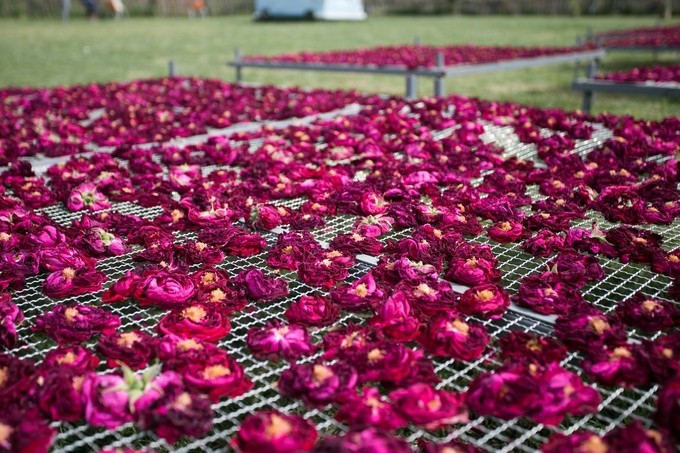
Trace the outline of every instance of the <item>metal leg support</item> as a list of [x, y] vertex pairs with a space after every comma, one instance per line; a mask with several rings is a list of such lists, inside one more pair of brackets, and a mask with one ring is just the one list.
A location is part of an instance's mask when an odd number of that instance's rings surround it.
[[[594, 94], [592, 90], [584, 90], [582, 110], [587, 113], [591, 112]], [[597, 73], [598, 63], [599, 65], [599, 59], [593, 59], [588, 65], [586, 71], [586, 75], [589, 80], [594, 79]]]
[[406, 76], [406, 98], [409, 99], [413, 99], [416, 97], [417, 87], [417, 78], [414, 74], [410, 74]]
[[234, 61], [237, 65], [235, 66], [236, 70], [236, 82], [241, 82], [242, 80], [242, 68], [238, 63], [240, 62], [242, 54], [240, 48], [236, 48], [235, 51], [235, 56]]
[[177, 70], [175, 61], [171, 59], [168, 63], [168, 76], [171, 77], [175, 77], [177, 74]]
[[[443, 97], [445, 92], [444, 85], [444, 76], [442, 74], [435, 76], [434, 83], [434, 97]], [[443, 73], [444, 69], [444, 57], [442, 53], [437, 53], [436, 58], [436, 63], [437, 69]]]

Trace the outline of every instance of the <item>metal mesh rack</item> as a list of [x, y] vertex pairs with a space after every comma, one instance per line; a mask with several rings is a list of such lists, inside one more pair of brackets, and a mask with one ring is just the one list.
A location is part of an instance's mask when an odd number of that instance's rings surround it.
[[[290, 295], [274, 302], [254, 304], [232, 316], [232, 332], [219, 344], [237, 361], [255, 384], [252, 390], [236, 398], [226, 399], [213, 406], [216, 414], [213, 431], [202, 439], [181, 441], [173, 447], [152, 434], [138, 431], [131, 423], [112, 431], [97, 429], [82, 423], [54, 423], [58, 430], [54, 451], [62, 452], [95, 451], [103, 447], [143, 446], [154, 449], [184, 452], [225, 450], [243, 418], [254, 411], [274, 407], [285, 412], [297, 413], [312, 420], [322, 435], [342, 433], [347, 428], [333, 418], [335, 409], [307, 410], [301, 402], [282, 397], [274, 385], [287, 364], [255, 360], [248, 351], [244, 341], [247, 330], [271, 320], [282, 319], [287, 306], [300, 297], [320, 291], [296, 279], [295, 272], [272, 272], [265, 263], [266, 251], [247, 258], [228, 257], [217, 266], [232, 275], [251, 267], [263, 269], [286, 280], [290, 288]], [[602, 434], [633, 419], [639, 420], [649, 427], [653, 413], [656, 386], [644, 389], [611, 388], [595, 385], [604, 399], [597, 413], [582, 417], [567, 417], [559, 427], [548, 427], [525, 419], [503, 420], [492, 417], [476, 417], [465, 424], [430, 432], [413, 427], [401, 430], [398, 434], [412, 443], [419, 440], [446, 441], [457, 438], [489, 451], [536, 451], [553, 432], [571, 433], [579, 429], [587, 429]], [[617, 302], [638, 290], [655, 297], [663, 296], [671, 280], [642, 266], [601, 259], [607, 274], [605, 278], [584, 288], [584, 297], [604, 311], [611, 311]], [[44, 353], [56, 346], [55, 342], [28, 330], [36, 317], [57, 303], [43, 295], [41, 287], [42, 276], [27, 279], [26, 289], [15, 293], [13, 299], [24, 311], [27, 321], [18, 331], [23, 342], [12, 353], [38, 362]], [[463, 392], [475, 377], [498, 366], [496, 358], [497, 347], [493, 343], [482, 358], [469, 362], [434, 358], [435, 370], [442, 381], [438, 387]], [[490, 244], [501, 264], [504, 286], [512, 293], [518, 288], [519, 279], [543, 269], [545, 261], [526, 254], [516, 245], [497, 244], [480, 235], [473, 241]], [[514, 330], [551, 335], [553, 319], [514, 307], [499, 320], [477, 320], [485, 325], [494, 339]], [[156, 309], [139, 310], [133, 302], [127, 301], [106, 307], [121, 318], [121, 329], [138, 328], [152, 334], [163, 312]], [[484, 139], [502, 147], [507, 155], [536, 160], [535, 146], [521, 143], [512, 130], [487, 124]], [[351, 231], [356, 216], [344, 215], [327, 219], [327, 225], [312, 232], [317, 240], [326, 243], [337, 235]], [[107, 286], [135, 266], [133, 251], [127, 255], [101, 260], [97, 267], [108, 276]], [[611, 136], [611, 131], [597, 125], [593, 138], [578, 143], [573, 151], [583, 156]], [[162, 208], [144, 208], [132, 203], [115, 203], [111, 209], [149, 219], [159, 214]], [[68, 212], [60, 204], [40, 210], [60, 225], [67, 225], [82, 214]], [[669, 227], [649, 227], [665, 235], [665, 245], [669, 250], [680, 246], [680, 221]], [[318, 343], [330, 328], [365, 319], [362, 315], [345, 313], [333, 327], [312, 330], [314, 342]], [[358, 279], [372, 268], [376, 260], [360, 258], [351, 270], [348, 282]], [[570, 354], [562, 364], [568, 369], [581, 375], [581, 354]], [[76, 300], [82, 303], [100, 304], [101, 296], [100, 292], [58, 301], [64, 303]], [[592, 220], [597, 219], [605, 227], [612, 226], [592, 212], [588, 212], [589, 219], [578, 226], [589, 227]], [[298, 208], [305, 200], [299, 198], [276, 201], [282, 205]], [[277, 231], [261, 233], [270, 247], [276, 241], [277, 235]], [[403, 238], [409, 231], [395, 231], [380, 239], [385, 240]], [[192, 238], [194, 233], [177, 234], [180, 239]], [[644, 338], [641, 334], [632, 331], [632, 339]], [[438, 133], [438, 138], [446, 137], [449, 130]], [[312, 361], [320, 356], [316, 355], [302, 361]], [[465, 290], [458, 285], [454, 289]]]

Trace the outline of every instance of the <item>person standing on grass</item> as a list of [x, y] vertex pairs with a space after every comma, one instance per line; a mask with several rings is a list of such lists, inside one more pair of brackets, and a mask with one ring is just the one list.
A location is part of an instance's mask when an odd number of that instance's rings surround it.
[[[81, 0], [86, 10], [87, 16], [91, 19], [97, 19], [97, 7], [96, 0]], [[62, 0], [62, 21], [67, 22], [70, 17], [71, 4], [71, 0]]]

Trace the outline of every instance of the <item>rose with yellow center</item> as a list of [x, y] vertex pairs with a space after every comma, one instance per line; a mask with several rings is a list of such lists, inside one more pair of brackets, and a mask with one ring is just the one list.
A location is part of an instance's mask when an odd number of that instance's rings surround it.
[[210, 292], [210, 295], [209, 300], [211, 303], [215, 303], [223, 301], [226, 299], [226, 294], [222, 289], [218, 288], [216, 288]]
[[476, 294], [479, 300], [483, 302], [487, 302], [492, 299], [495, 295], [496, 294], [492, 291], [487, 289], [481, 291], [477, 291]]
[[198, 306], [191, 306], [182, 310], [181, 314], [182, 318], [190, 320], [194, 322], [199, 322], [203, 320], [208, 313], [202, 307]]
[[267, 438], [272, 439], [282, 437], [287, 435], [292, 432], [292, 425], [285, 419], [275, 414], [271, 414], [269, 424], [264, 428], [264, 433]]
[[470, 328], [466, 323], [458, 319], [446, 323], [447, 330], [457, 332], [463, 335], [468, 335]]
[[178, 342], [176, 346], [180, 351], [185, 352], [191, 350], [202, 350], [203, 346], [193, 339], [185, 339], [187, 340], [182, 340]]
[[652, 312], [657, 310], [661, 308], [660, 304], [653, 300], [646, 300], [641, 304], [643, 309], [647, 312]]
[[134, 332], [125, 332], [127, 333], [122, 333], [117, 341], [117, 344], [122, 347], [131, 348], [135, 342], [139, 341], [141, 337]]
[[68, 322], [75, 322], [78, 315], [79, 316], [80, 314], [77, 308], [73, 307], [68, 307], [70, 308], [66, 308], [64, 312], [64, 316]]
[[367, 296], [368, 292], [367, 285], [363, 283], [356, 286], [355, 291], [355, 295], [362, 298]]
[[597, 317], [594, 317], [589, 319], [587, 326], [590, 330], [600, 335], [606, 331], [610, 329], [609, 323], [601, 318]]
[[505, 232], [507, 232], [511, 230], [512, 229], [512, 225], [509, 222], [505, 221], [503, 222], [501, 222], [499, 226], [499, 229]]
[[62, 365], [66, 365], [73, 364], [75, 361], [77, 357], [75, 354], [69, 351], [65, 354], [61, 356], [56, 359], [57, 364]]
[[195, 246], [197, 250], [202, 252], [203, 251], [208, 247], [207, 244], [206, 244], [202, 242], [197, 242], [196, 241]]
[[69, 267], [68, 267], [62, 270], [62, 276], [66, 279], [72, 279], [75, 277], [76, 271], [73, 269]]
[[368, 362], [372, 364], [376, 362], [380, 361], [384, 359], [385, 355], [384, 351], [381, 350], [377, 348], [374, 348], [367, 354]]
[[7, 368], [5, 367], [1, 368], [0, 369], [0, 388], [3, 388], [8, 379], [9, 379], [8, 376]]
[[330, 378], [334, 376], [333, 371], [327, 367], [322, 365], [316, 364], [313, 368], [313, 381], [317, 384], [319, 384]]
[[227, 367], [223, 365], [219, 364], [217, 365], [208, 366], [204, 369], [202, 374], [204, 378], [210, 380], [219, 378], [233, 374], [232, 371]]

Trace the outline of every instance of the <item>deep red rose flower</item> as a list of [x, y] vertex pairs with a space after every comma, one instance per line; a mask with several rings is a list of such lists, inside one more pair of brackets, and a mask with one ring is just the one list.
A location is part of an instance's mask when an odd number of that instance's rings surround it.
[[187, 304], [191, 299], [195, 291], [195, 287], [193, 282], [190, 277], [183, 273], [179, 272], [173, 272], [162, 270], [157, 270], [146, 273], [142, 275], [138, 282], [134, 285], [133, 294], [134, 299], [143, 307], [152, 306], [157, 306], [163, 309], [170, 309]]
[[468, 258], [454, 258], [449, 263], [449, 267], [445, 274], [445, 278], [450, 281], [471, 286], [497, 282], [501, 278], [501, 273], [497, 266], [497, 260], [492, 260], [472, 256]]
[[362, 311], [381, 306], [387, 297], [387, 293], [381, 286], [377, 284], [372, 272], [368, 271], [363, 277], [351, 284], [343, 284], [331, 289], [330, 294], [331, 301], [336, 304], [342, 309], [350, 311]]
[[351, 430], [341, 437], [329, 436], [322, 440], [313, 451], [314, 453], [337, 452], [397, 453], [411, 453], [411, 449], [409, 445], [405, 440], [391, 435], [374, 427], [366, 427], [368, 428]]
[[258, 453], [266, 451], [273, 453], [286, 453], [296, 451], [310, 451], [314, 446], [317, 439], [317, 433], [313, 424], [297, 415], [287, 415], [274, 410], [266, 410], [247, 416], [243, 421], [236, 436], [232, 441], [232, 445], [242, 453]]
[[65, 367], [74, 369], [83, 374], [96, 369], [100, 360], [93, 352], [81, 346], [74, 345], [72, 346], [59, 346], [47, 353], [41, 365], [41, 370], [48, 370], [57, 367]]
[[486, 333], [486, 328], [482, 325], [470, 322], [466, 322], [460, 318], [448, 315], [440, 315], [431, 320], [419, 340], [424, 346], [426, 351], [436, 356], [454, 358], [458, 360], [469, 361], [480, 359], [490, 340], [490, 336]]
[[85, 252], [94, 257], [115, 256], [122, 255], [130, 251], [129, 246], [125, 243], [124, 239], [109, 232], [99, 227], [92, 227], [83, 232], [83, 235], [76, 241]]
[[38, 405], [45, 415], [54, 421], [67, 421], [74, 422], [83, 418], [84, 414], [84, 404], [82, 400], [82, 386], [85, 376], [85, 372], [76, 368], [60, 366], [49, 369], [45, 372], [41, 372], [41, 376], [34, 388], [35, 396], [38, 402]]
[[124, 276], [119, 279], [103, 292], [102, 297], [102, 303], [115, 303], [123, 301], [132, 296], [138, 282], [142, 279], [140, 275], [135, 273], [132, 271], [128, 271]]
[[325, 352], [323, 358], [330, 360], [337, 358], [344, 359], [348, 352], [362, 351], [366, 352], [369, 344], [379, 341], [383, 338], [379, 331], [364, 325], [357, 325], [349, 322], [347, 326], [341, 327], [334, 329], [325, 334], [323, 340], [323, 345]]
[[330, 403], [341, 402], [354, 393], [358, 378], [356, 371], [352, 366], [344, 362], [338, 362], [331, 365], [325, 365], [317, 363], [308, 363], [300, 365], [292, 365], [282, 373], [278, 383], [279, 391], [283, 396], [301, 399], [307, 407], [321, 408]]
[[285, 280], [273, 277], [268, 277], [260, 269], [251, 269], [240, 272], [234, 279], [234, 284], [245, 289], [247, 296], [251, 299], [258, 301], [262, 301], [269, 302], [287, 296], [289, 292], [288, 285]]
[[491, 240], [501, 243], [508, 243], [517, 242], [528, 237], [531, 234], [525, 230], [521, 222], [509, 220], [500, 222], [494, 224], [487, 229], [487, 234]]
[[397, 383], [406, 378], [411, 371], [416, 355], [414, 351], [403, 344], [388, 340], [378, 340], [347, 348], [341, 353], [342, 359], [352, 364], [359, 374], [359, 382], [375, 381], [385, 383]]
[[643, 340], [640, 345], [635, 345], [633, 351], [635, 355], [640, 357], [638, 362], [644, 364], [648, 368], [652, 381], [658, 383], [663, 383], [665, 382], [680, 372], [680, 333], [673, 333], [668, 335], [660, 337], [654, 340]]
[[546, 258], [555, 253], [563, 250], [565, 245], [565, 239], [564, 237], [544, 228], [531, 238], [525, 240], [520, 246], [521, 249], [534, 256], [539, 257]]
[[74, 270], [87, 267], [92, 269], [95, 265], [95, 261], [91, 258], [87, 257], [81, 252], [67, 244], [60, 244], [54, 247], [39, 250], [39, 260], [41, 268], [51, 272], [63, 270], [69, 268]]
[[158, 327], [159, 332], [166, 334], [174, 334], [180, 337], [187, 338], [193, 338], [212, 342], [216, 342], [228, 335], [231, 329], [230, 320], [224, 309], [216, 304], [195, 303], [174, 309], [160, 320]]
[[34, 383], [35, 373], [35, 366], [31, 361], [18, 358], [12, 355], [0, 353], [0, 384], [0, 405], [4, 407], [10, 407], [10, 403], [21, 400], [30, 390]]
[[197, 264], [213, 265], [222, 262], [224, 259], [224, 254], [220, 249], [202, 242], [188, 241], [183, 244], [175, 248], [175, 253], [180, 256], [185, 263], [190, 265]]
[[604, 385], [614, 385], [628, 387], [642, 386], [647, 384], [649, 380], [648, 370], [644, 363], [640, 363], [640, 356], [633, 353], [633, 347], [626, 345], [609, 348], [604, 347], [600, 349], [590, 350], [582, 365], [588, 376], [595, 381]]
[[268, 251], [267, 264], [274, 268], [285, 269], [296, 271], [300, 263], [309, 259], [314, 256], [322, 250], [320, 246], [310, 233], [302, 232], [283, 233], [278, 237], [277, 243]]
[[301, 263], [298, 268], [298, 279], [303, 282], [315, 287], [319, 287], [327, 290], [331, 288], [341, 281], [347, 278], [349, 274], [348, 270], [355, 264], [354, 258], [337, 250], [330, 250], [323, 253], [317, 258], [313, 259], [311, 258], [306, 261]]
[[55, 429], [50, 427], [40, 415], [38, 411], [28, 411], [20, 417], [13, 417], [8, 414], [4, 414], [0, 415], [0, 448], [8, 452], [45, 453], [49, 451], [56, 433]]
[[263, 204], [265, 205], [260, 205], [254, 208], [249, 219], [249, 223], [255, 228], [268, 230], [272, 230], [276, 227], [281, 226], [284, 222], [284, 216], [288, 214], [285, 208]]
[[578, 310], [586, 303], [582, 297], [578, 288], [561, 280], [560, 275], [549, 272], [543, 272], [539, 274], [532, 274], [521, 279], [521, 283], [516, 294], [512, 298], [513, 302], [520, 306], [529, 308], [538, 313], [545, 314], [553, 314], [566, 315]]
[[668, 329], [678, 325], [680, 321], [680, 311], [673, 303], [645, 296], [642, 292], [638, 292], [633, 296], [617, 305], [614, 313], [617, 318], [627, 325], [646, 331], [655, 332]]
[[671, 439], [663, 432], [652, 429], [648, 429], [637, 420], [634, 420], [627, 425], [619, 427], [607, 433], [604, 437], [604, 441], [610, 451], [624, 451], [647, 452], [670, 453], [677, 451]]
[[602, 347], [603, 345], [614, 346], [625, 344], [627, 335], [625, 329], [621, 323], [613, 317], [605, 315], [594, 309], [588, 309], [586, 311], [565, 316], [558, 317], [554, 326], [554, 331], [557, 338], [569, 348], [578, 350], [587, 351]]
[[549, 441], [540, 448], [543, 453], [551, 453], [600, 452], [604, 452], [608, 451], [608, 447], [601, 437], [591, 432], [585, 431], [578, 431], [567, 436], [561, 433], [555, 433], [547, 440]]
[[338, 235], [330, 241], [330, 248], [355, 255], [358, 254], [364, 254], [374, 256], [379, 255], [383, 249], [383, 244], [375, 238], [365, 236], [358, 232], [353, 232], [351, 233]]
[[442, 381], [437, 375], [435, 371], [434, 364], [431, 359], [426, 356], [422, 350], [415, 350], [412, 354], [413, 359], [408, 374], [403, 378], [394, 383], [394, 388], [404, 388], [416, 383], [421, 383], [434, 386]]
[[393, 391], [389, 395], [396, 409], [412, 423], [423, 426], [426, 430], [432, 430], [453, 424], [464, 423], [468, 422], [468, 414], [464, 402], [464, 395], [435, 389], [429, 385], [416, 383], [406, 388]]
[[172, 370], [180, 372], [189, 364], [196, 364], [207, 363], [214, 356], [227, 357], [227, 353], [213, 344], [203, 340], [192, 338], [185, 338], [172, 334], [168, 334], [161, 338], [157, 345], [158, 350], [157, 353], [158, 357], [166, 369]]
[[476, 315], [488, 319], [495, 319], [500, 318], [510, 305], [510, 299], [508, 294], [502, 287], [492, 284], [486, 284], [475, 286], [465, 291], [460, 297], [459, 308], [463, 313], [471, 316]]
[[2, 293], [0, 296], [0, 348], [12, 349], [16, 345], [18, 336], [16, 328], [23, 322], [24, 318], [23, 312], [12, 302], [10, 293]]
[[539, 385], [535, 377], [528, 373], [523, 366], [510, 364], [496, 371], [482, 374], [474, 379], [470, 385], [466, 394], [466, 401], [470, 409], [477, 414], [485, 416], [489, 415], [508, 420], [525, 415], [534, 410], [540, 402], [538, 398]]
[[[225, 397], [233, 398], [239, 396], [252, 389], [253, 384], [245, 374], [241, 365], [221, 351], [215, 354], [205, 355], [198, 360], [190, 360], [191, 354], [185, 354], [186, 359], [184, 363], [174, 365], [181, 372], [187, 387], [195, 392], [207, 395], [214, 403]], [[181, 342], [179, 348], [183, 347]]]
[[329, 301], [326, 297], [316, 294], [309, 296], [303, 296], [298, 300], [290, 305], [285, 313], [285, 317], [289, 322], [309, 327], [321, 327], [331, 325], [339, 318], [340, 310], [337, 305]]
[[674, 438], [677, 443], [680, 439], [680, 375], [675, 377], [666, 382], [658, 393], [657, 408], [654, 419], [659, 426], [665, 428]]
[[460, 442], [456, 440], [452, 440], [448, 442], [439, 444], [433, 442], [421, 441], [419, 443], [420, 453], [481, 453], [483, 450], [477, 447]]
[[299, 325], [293, 324], [286, 325], [278, 321], [271, 321], [261, 328], [252, 328], [247, 332], [246, 343], [252, 354], [259, 360], [265, 360], [278, 361], [281, 357], [285, 360], [293, 362], [302, 357], [313, 354], [317, 348], [311, 341], [310, 335], [304, 327]]
[[156, 355], [156, 338], [146, 333], [139, 330], [134, 330], [126, 332], [114, 332], [113, 334], [100, 337], [97, 347], [97, 351], [107, 359], [107, 366], [110, 368], [116, 368], [123, 364], [134, 370], [140, 369], [146, 366]]
[[453, 313], [457, 311], [458, 303], [460, 298], [459, 294], [453, 291], [450, 283], [445, 281], [431, 282], [417, 282], [403, 281], [395, 286], [395, 291], [399, 291], [403, 292], [409, 301], [412, 308], [419, 318], [424, 319], [441, 314]]
[[97, 307], [73, 303], [68, 305], [58, 304], [52, 310], [37, 317], [35, 321], [35, 325], [32, 330], [38, 332], [43, 332], [60, 343], [70, 344], [83, 342], [100, 333], [111, 335], [120, 324], [120, 317]]
[[365, 387], [360, 394], [349, 397], [342, 405], [334, 417], [339, 421], [351, 427], [372, 426], [385, 431], [393, 431], [406, 425], [407, 421], [398, 413], [390, 402], [381, 396], [377, 388], [371, 387]]
[[412, 314], [411, 305], [403, 292], [399, 291], [392, 294], [377, 310], [376, 316], [370, 319], [369, 323], [376, 328], [381, 330], [386, 337], [394, 340], [406, 342], [414, 339], [419, 336], [420, 322], [417, 317]]
[[559, 363], [567, 356], [567, 349], [551, 337], [544, 337], [526, 332], [520, 331], [511, 331], [500, 339], [498, 343], [500, 348], [500, 358], [506, 361], [510, 361], [522, 363], [533, 363], [542, 366], [552, 363]]
[[626, 226], [620, 226], [608, 230], [605, 234], [605, 238], [614, 248], [619, 259], [623, 263], [627, 263], [630, 261], [641, 263], [651, 263], [653, 251], [657, 250], [661, 246], [662, 240], [662, 236], [651, 231], [643, 230]]
[[106, 280], [105, 274], [92, 268], [80, 268], [78, 269], [68, 268], [59, 271], [53, 272], [48, 275], [43, 283], [43, 291], [46, 296], [54, 298], [62, 298], [84, 294], [97, 291], [101, 288], [102, 283]]
[[559, 276], [562, 281], [573, 285], [579, 288], [583, 287], [588, 282], [601, 280], [604, 276], [604, 272], [599, 264], [599, 260], [595, 257], [583, 255], [576, 252], [569, 251], [565, 251], [560, 253], [557, 257], [551, 260], [547, 263], [548, 267]]

